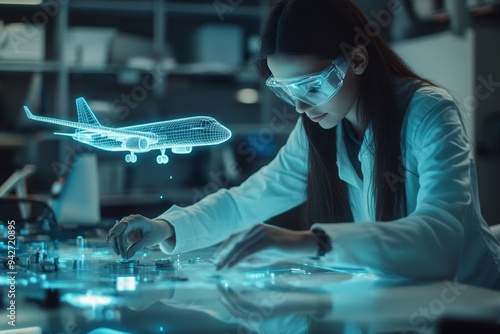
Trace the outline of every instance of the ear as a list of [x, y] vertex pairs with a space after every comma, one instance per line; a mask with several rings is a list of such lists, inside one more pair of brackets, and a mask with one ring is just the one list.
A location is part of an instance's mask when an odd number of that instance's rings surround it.
[[368, 65], [369, 61], [369, 57], [368, 52], [364, 46], [357, 46], [352, 50], [351, 57], [351, 67], [356, 75], [362, 75], [366, 69]]

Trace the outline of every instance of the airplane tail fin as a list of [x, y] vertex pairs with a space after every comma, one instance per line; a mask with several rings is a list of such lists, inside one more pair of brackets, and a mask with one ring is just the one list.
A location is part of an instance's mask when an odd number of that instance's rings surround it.
[[100, 126], [100, 124], [92, 111], [83, 97], [81, 97], [76, 99], [76, 103], [78, 116], [78, 122], [81, 123], [89, 124], [97, 126]]
[[23, 108], [26, 114], [29, 119], [35, 119], [35, 117], [31, 111], [30, 111], [28, 107], [24, 106]]

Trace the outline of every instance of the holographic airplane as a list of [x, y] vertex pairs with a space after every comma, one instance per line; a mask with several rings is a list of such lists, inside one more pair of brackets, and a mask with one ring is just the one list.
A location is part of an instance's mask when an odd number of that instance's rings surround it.
[[231, 136], [230, 130], [223, 126], [213, 118], [204, 116], [199, 116], [117, 128], [106, 127], [100, 124], [83, 97], [79, 97], [76, 102], [78, 117], [78, 122], [69, 121], [34, 115], [25, 105], [24, 107], [27, 117], [33, 120], [65, 126], [76, 129], [74, 133], [54, 133], [58, 135], [70, 136], [75, 140], [106, 151], [130, 151], [125, 157], [126, 162], [135, 163], [137, 159], [136, 153], [144, 153], [158, 148], [161, 153], [156, 160], [158, 164], [167, 164], [169, 159], [165, 152], [167, 148], [177, 154], [190, 154], [193, 146], [203, 146], [219, 144], [228, 140]]

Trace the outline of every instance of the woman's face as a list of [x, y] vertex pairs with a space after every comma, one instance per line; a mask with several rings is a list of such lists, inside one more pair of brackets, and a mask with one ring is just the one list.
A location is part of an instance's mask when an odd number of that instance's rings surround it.
[[[359, 85], [357, 75], [349, 68], [342, 87], [330, 100], [316, 107], [312, 106], [297, 100], [295, 107], [297, 112], [306, 114], [313, 122], [317, 122], [322, 128], [329, 129], [334, 127], [349, 114], [355, 118], [355, 103], [357, 95], [358, 85]], [[312, 56], [304, 55], [274, 55], [267, 58], [267, 65], [276, 79], [288, 79], [308, 74], [320, 72], [328, 67], [334, 59], [320, 60]]]

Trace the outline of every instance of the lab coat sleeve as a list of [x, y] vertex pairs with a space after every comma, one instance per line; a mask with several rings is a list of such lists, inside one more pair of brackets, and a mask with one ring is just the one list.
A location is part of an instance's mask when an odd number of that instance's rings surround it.
[[413, 279], [452, 279], [457, 272], [463, 241], [463, 218], [471, 207], [471, 153], [468, 139], [458, 108], [452, 100], [430, 98], [415, 106], [421, 110], [425, 108], [425, 113], [415, 113], [421, 116], [410, 118], [410, 122], [421, 123], [411, 127], [415, 130], [408, 134], [411, 143], [410, 148], [417, 161], [420, 187], [418, 191], [416, 209], [406, 217], [390, 222], [375, 222], [328, 224], [316, 224], [311, 227], [325, 229], [333, 241], [333, 250], [325, 257], [325, 261], [337, 266], [363, 268], [380, 274], [400, 276]]
[[183, 209], [175, 205], [157, 218], [166, 220], [172, 224], [175, 230], [175, 240], [169, 239], [160, 243], [160, 247], [166, 254], [180, 253], [213, 245], [224, 240], [233, 233], [248, 228], [254, 224], [262, 222], [302, 203], [305, 199], [305, 190], [307, 174], [307, 146], [306, 136], [300, 118], [287, 141], [272, 161], [246, 180], [240, 186], [229, 189], [222, 189], [205, 197], [200, 201]]

